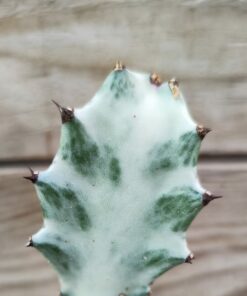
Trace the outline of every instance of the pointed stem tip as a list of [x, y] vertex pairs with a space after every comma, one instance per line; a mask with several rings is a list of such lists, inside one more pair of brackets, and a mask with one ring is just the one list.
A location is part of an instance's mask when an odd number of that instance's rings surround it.
[[33, 247], [33, 244], [32, 237], [29, 237], [29, 239], [25, 246], [28, 247]]
[[39, 173], [40, 172], [34, 171], [29, 167], [28, 169], [29, 169], [31, 174], [30, 176], [26, 176], [22, 177], [24, 178], [31, 181], [31, 182], [35, 184], [37, 182]]
[[112, 70], [117, 71], [121, 71], [125, 69], [126, 68], [124, 64], [122, 64], [122, 62], [118, 60], [115, 65], [114, 69]]
[[203, 202], [202, 200], [203, 206], [205, 206], [213, 200], [216, 199], [224, 197], [220, 195], [214, 195], [210, 192], [206, 191], [203, 195]]
[[160, 77], [157, 73], [152, 73], [150, 76], [150, 83], [154, 85], [159, 86], [162, 84], [162, 81]]
[[54, 100], [51, 100], [57, 107], [61, 115], [62, 124], [63, 123], [65, 123], [71, 121], [74, 117], [74, 109], [70, 107], [63, 107], [58, 103]]
[[201, 140], [203, 140], [206, 135], [211, 131], [212, 131], [210, 128], [204, 127], [200, 125], [198, 125], [196, 129], [197, 133]]
[[192, 264], [192, 260], [193, 261], [195, 257], [194, 258], [194, 254], [190, 253], [192, 254], [189, 254], [185, 260], [185, 264], [186, 263]]

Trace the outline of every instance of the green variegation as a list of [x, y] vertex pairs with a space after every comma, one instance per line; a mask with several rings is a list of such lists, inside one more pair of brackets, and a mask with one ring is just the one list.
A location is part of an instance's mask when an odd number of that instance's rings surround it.
[[30, 179], [35, 185], [43, 213], [44, 223], [40, 231], [33, 235], [28, 245], [37, 248], [53, 265], [59, 276], [62, 296], [144, 296], [150, 292], [150, 285], [155, 278], [176, 265], [191, 261], [192, 257], [186, 243], [185, 232], [202, 207], [215, 197], [202, 188], [198, 180], [196, 166], [201, 141], [208, 130], [196, 125], [189, 114], [183, 97], [175, 80], [162, 83], [156, 74], [150, 75], [127, 70], [121, 64], [117, 64], [93, 99], [83, 108], [74, 110], [57, 105], [62, 115], [62, 126], [60, 146], [52, 163], [48, 169], [39, 173], [32, 172]]

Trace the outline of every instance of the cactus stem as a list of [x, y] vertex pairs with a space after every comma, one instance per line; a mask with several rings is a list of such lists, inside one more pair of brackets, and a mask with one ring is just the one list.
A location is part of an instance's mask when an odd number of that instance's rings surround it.
[[221, 195], [214, 195], [211, 193], [207, 191], [203, 194], [203, 206], [205, 206], [210, 202], [215, 199], [219, 198], [223, 198], [222, 197]]
[[196, 257], [193, 256], [195, 255], [191, 253], [192, 254], [189, 254], [185, 260], [185, 264], [186, 263], [192, 264], [192, 260]]
[[29, 239], [25, 246], [28, 247], [33, 247], [33, 244], [32, 237], [29, 237]]
[[206, 135], [211, 131], [212, 131], [210, 128], [204, 127], [200, 125], [198, 125], [196, 129], [197, 133], [201, 140], [203, 140]]
[[62, 124], [63, 123], [65, 123], [71, 121], [74, 117], [74, 109], [70, 107], [63, 107], [54, 100], [51, 101], [58, 107], [58, 108], [61, 115]]
[[122, 63], [122, 62], [118, 60], [115, 65], [114, 69], [112, 70], [117, 71], [121, 71], [125, 69], [125, 65], [123, 64]]
[[156, 73], [152, 73], [150, 76], [150, 80], [151, 84], [153, 84], [157, 86], [160, 86], [162, 82], [162, 81], [158, 74]]
[[38, 179], [39, 172], [35, 171], [34, 171], [29, 167], [28, 169], [30, 170], [31, 176], [26, 176], [22, 177], [24, 178], [31, 181], [32, 183], [36, 183]]
[[180, 94], [179, 88], [179, 84], [177, 80], [174, 78], [172, 78], [168, 83], [172, 93], [175, 98], [179, 96]]
[[[25, 178], [33, 182], [39, 199], [44, 221], [42, 228], [30, 238], [26, 246], [36, 249], [44, 255], [57, 272], [61, 285], [60, 296], [151, 296], [150, 286], [159, 275], [180, 264], [192, 263], [194, 256], [188, 247], [186, 239], [186, 232], [195, 217], [211, 200], [221, 197], [212, 194], [202, 187], [198, 179], [197, 164], [201, 140], [210, 130], [196, 123], [190, 116], [185, 100], [179, 88], [179, 83], [174, 79], [163, 82], [159, 75], [153, 72], [146, 73], [132, 72], [118, 60], [115, 67], [107, 77], [100, 89], [88, 105], [80, 109], [65, 108], [53, 100], [61, 115], [62, 123], [60, 145], [51, 166], [46, 170], [39, 173], [31, 169]], [[171, 121], [174, 117], [180, 119]]]

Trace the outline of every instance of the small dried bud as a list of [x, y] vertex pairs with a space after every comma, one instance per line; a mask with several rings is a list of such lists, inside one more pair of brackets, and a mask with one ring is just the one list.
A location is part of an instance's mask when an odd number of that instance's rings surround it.
[[172, 93], [174, 97], [178, 97], [180, 94], [179, 85], [178, 81], [174, 78], [172, 79], [168, 82], [168, 83]]
[[125, 69], [125, 65], [123, 65], [121, 61], [117, 61], [113, 70], [116, 71], [121, 71]]
[[158, 74], [154, 73], [153, 72], [150, 76], [150, 80], [151, 84], [153, 84], [157, 86], [160, 86], [162, 83], [161, 79]]
[[200, 125], [198, 125], [196, 129], [198, 135], [201, 139], [202, 141], [204, 138], [211, 130], [210, 128], [204, 127]]

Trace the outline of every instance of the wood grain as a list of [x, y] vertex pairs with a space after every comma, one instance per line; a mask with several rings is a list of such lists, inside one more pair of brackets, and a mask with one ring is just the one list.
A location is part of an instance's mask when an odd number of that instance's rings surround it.
[[[224, 195], [224, 199], [215, 201], [206, 207], [199, 215], [188, 233], [188, 239], [191, 250], [195, 253], [196, 258], [193, 265], [185, 264], [170, 271], [159, 279], [153, 287], [153, 295], [160, 295], [179, 296], [183, 295], [198, 296], [245, 296], [247, 292], [247, 208], [246, 191], [247, 163], [230, 163], [226, 164], [218, 163], [202, 163], [199, 167], [199, 173], [202, 182], [207, 189]], [[0, 209], [0, 296], [50, 296], [58, 295], [59, 287], [54, 273], [43, 257], [36, 250], [24, 248], [24, 245], [28, 237], [39, 229], [41, 225], [41, 217], [40, 210], [34, 190], [31, 184], [21, 178], [26, 172], [24, 169], [6, 169], [0, 171], [0, 186], [1, 190]]]
[[117, 59], [123, 59], [130, 68], [151, 72], [157, 70], [165, 80], [175, 76], [179, 79], [193, 114], [197, 121], [209, 126], [215, 130], [203, 146], [203, 151], [209, 153], [246, 153], [247, 140], [246, 133], [247, 118], [246, 114], [247, 60], [246, 50], [247, 45], [246, 17], [247, 1], [173, 0], [135, 1], [107, 0], [109, 1], [50, 0], [41, 1], [35, 0], [6, 0], [0, 2], [0, 116], [1, 120], [0, 131], [0, 159], [24, 158], [45, 158], [51, 156], [56, 149], [59, 135], [59, 118], [50, 100], [55, 99], [64, 104], [81, 106], [91, 98]]

